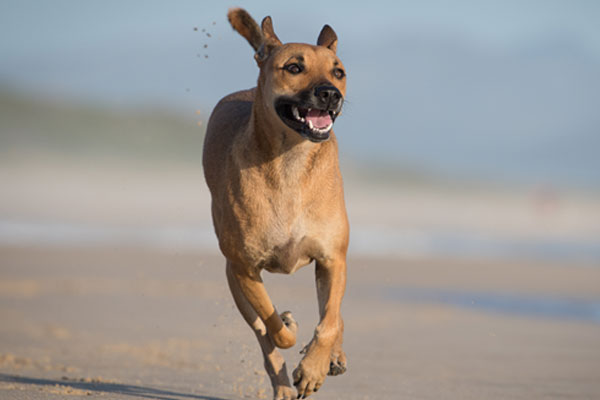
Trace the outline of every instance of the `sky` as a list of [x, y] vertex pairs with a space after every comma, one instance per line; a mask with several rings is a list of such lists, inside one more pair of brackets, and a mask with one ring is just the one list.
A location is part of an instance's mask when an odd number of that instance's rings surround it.
[[224, 94], [254, 86], [258, 72], [248, 43], [230, 28], [225, 17], [229, 6], [244, 6], [259, 22], [266, 15], [272, 15], [275, 29], [282, 41], [314, 42], [324, 23], [333, 26], [339, 38], [338, 53], [348, 72], [348, 95], [343, 115], [335, 124], [343, 156], [366, 163], [381, 163], [441, 175], [487, 180], [600, 188], [600, 1], [420, 1], [322, 2], [240, 1], [233, 3], [198, 1], [56, 1], [1, 0], [0, 5], [0, 89], [16, 91], [51, 100], [89, 103], [107, 107], [165, 108], [186, 118], [207, 118], [212, 107]]

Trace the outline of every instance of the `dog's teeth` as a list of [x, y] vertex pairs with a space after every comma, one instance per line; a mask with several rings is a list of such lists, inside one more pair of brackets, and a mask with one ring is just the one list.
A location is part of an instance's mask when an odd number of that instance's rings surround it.
[[297, 120], [301, 120], [301, 117], [300, 117], [298, 108], [295, 106], [292, 107], [292, 112], [294, 116]]
[[307, 124], [310, 130], [313, 130], [313, 124], [311, 120], [308, 120]]
[[331, 122], [329, 125], [323, 128], [320, 128], [312, 127], [312, 124], [309, 125], [310, 129], [314, 132], [322, 135], [330, 131], [333, 125]]

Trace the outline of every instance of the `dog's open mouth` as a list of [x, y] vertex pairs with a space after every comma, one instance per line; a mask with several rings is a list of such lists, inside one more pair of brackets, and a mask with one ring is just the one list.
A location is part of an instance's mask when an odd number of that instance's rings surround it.
[[304, 107], [288, 101], [279, 101], [276, 105], [276, 110], [281, 119], [290, 127], [308, 139], [314, 142], [321, 142], [329, 139], [330, 132], [338, 112], [333, 110], [321, 110], [316, 108]]

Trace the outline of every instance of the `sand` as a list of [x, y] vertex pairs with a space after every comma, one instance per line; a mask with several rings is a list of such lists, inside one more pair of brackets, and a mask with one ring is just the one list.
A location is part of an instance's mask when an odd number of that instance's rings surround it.
[[[199, 167], [169, 163], [135, 164], [37, 157], [0, 160], [0, 399], [60, 399], [64, 398], [241, 400], [272, 398], [255, 338], [234, 307], [210, 226], [210, 201]], [[355, 180], [347, 173], [346, 194], [352, 229], [347, 292], [343, 308], [348, 371], [342, 376], [328, 378], [315, 399], [600, 399], [600, 270], [599, 265], [600, 205], [598, 197], [558, 192], [550, 205], [534, 191], [413, 184], [400, 186]], [[300, 360], [299, 350], [309, 341], [318, 318], [312, 267], [305, 267], [293, 276], [265, 275], [268, 290], [280, 311], [291, 310], [300, 325], [297, 346], [283, 352], [290, 373]], [[542, 242], [544, 251], [524, 254], [543, 257], [520, 257], [511, 246], [495, 254], [488, 245], [507, 242], [519, 245]], [[553, 243], [573, 245], [567, 257], [544, 257]], [[449, 239], [452, 246], [462, 237], [465, 253], [457, 254], [452, 247], [436, 246], [437, 239]], [[585, 257], [577, 257], [579, 249], [592, 249]]]
[[[224, 280], [223, 261], [220, 255], [197, 251], [170, 251], [141, 247], [94, 246], [90, 247], [0, 246], [0, 399], [44, 399], [90, 397], [117, 399], [182, 399], [227, 400], [272, 398], [255, 338], [235, 310]], [[554, 398], [591, 399], [600, 397], [600, 323], [584, 319], [573, 319], [474, 307], [428, 298], [402, 298], [402, 293], [441, 291], [471, 294], [474, 304], [480, 300], [477, 293], [505, 293], [548, 298], [592, 300], [600, 298], [600, 269], [584, 265], [449, 259], [386, 259], [352, 257], [349, 261], [349, 280], [343, 311], [346, 326], [345, 347], [350, 362], [346, 375], [328, 378], [315, 399], [536, 399]], [[293, 276], [265, 275], [268, 288], [279, 310], [291, 310], [300, 324], [298, 345], [283, 352], [290, 371], [300, 359], [298, 352], [310, 338], [317, 316], [312, 267], [306, 267]]]

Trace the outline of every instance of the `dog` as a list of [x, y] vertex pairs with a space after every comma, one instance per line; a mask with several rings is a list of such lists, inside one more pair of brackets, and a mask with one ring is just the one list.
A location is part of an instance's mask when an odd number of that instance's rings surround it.
[[208, 122], [203, 151], [204, 174], [212, 199], [212, 218], [220, 249], [226, 259], [226, 276], [235, 304], [256, 335], [264, 357], [264, 364], [271, 381], [275, 400], [292, 399], [295, 394], [287, 374], [285, 361], [276, 348], [288, 349], [296, 343], [297, 324], [290, 312], [278, 314], [263, 284], [261, 271], [289, 274], [314, 261], [320, 319], [311, 341], [302, 351], [304, 356], [292, 375], [298, 398], [305, 398], [320, 389], [327, 375], [337, 375], [346, 371], [346, 356], [342, 348], [343, 322], [340, 311], [346, 280], [346, 256], [349, 238], [349, 229], [338, 157], [338, 146], [332, 127], [341, 112], [346, 90], [346, 71], [336, 54], [337, 36], [328, 24], [322, 28], [316, 44], [282, 43], [274, 32], [271, 17], [265, 17], [260, 27], [244, 9], [236, 8], [228, 11], [228, 18], [233, 28], [244, 37], [255, 51], [254, 58], [259, 68], [258, 86], [225, 96], [215, 107]]

